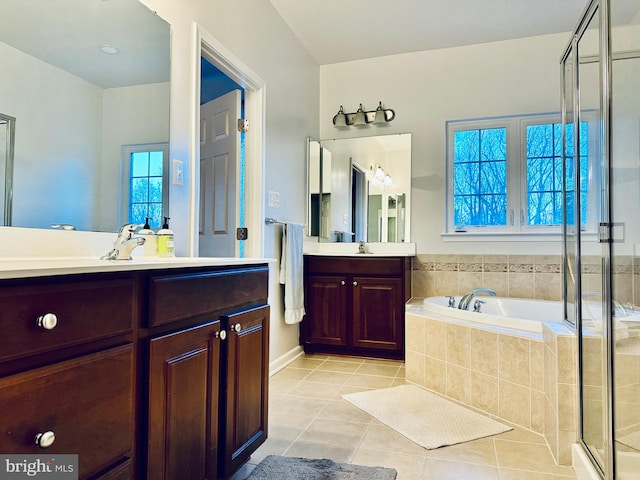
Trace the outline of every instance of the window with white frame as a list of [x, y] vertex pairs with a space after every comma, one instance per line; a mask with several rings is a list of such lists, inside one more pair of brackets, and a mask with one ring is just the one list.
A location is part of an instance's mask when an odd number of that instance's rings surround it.
[[[479, 120], [447, 122], [447, 232], [525, 233], [559, 233], [563, 220], [563, 205], [562, 130], [559, 114], [505, 117]], [[595, 136], [590, 133], [595, 128], [594, 121], [587, 116], [580, 124], [580, 191], [582, 209], [580, 213], [582, 229], [595, 230], [595, 215], [589, 213], [597, 207], [598, 179], [590, 162], [595, 161]], [[572, 169], [573, 155], [573, 130], [567, 127], [567, 165]], [[567, 179], [567, 191], [574, 191], [573, 179]], [[569, 222], [573, 221], [573, 208], [568, 208]]]
[[123, 163], [122, 176], [123, 192], [122, 213], [123, 223], [133, 223], [144, 224], [148, 217], [150, 228], [158, 229], [162, 227], [163, 216], [167, 216], [168, 190], [168, 145], [165, 143], [154, 144], [126, 145], [122, 147]]

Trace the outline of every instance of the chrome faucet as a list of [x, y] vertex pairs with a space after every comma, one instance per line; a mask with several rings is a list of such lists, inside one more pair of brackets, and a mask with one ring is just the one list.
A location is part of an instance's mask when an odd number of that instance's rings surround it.
[[366, 250], [366, 245], [364, 241], [360, 241], [359, 244], [358, 249], [358, 253], [360, 254], [364, 254], [368, 253]]
[[483, 293], [492, 296], [496, 295], [495, 291], [487, 288], [476, 288], [462, 296], [457, 309], [468, 310], [469, 306], [474, 297], [478, 295]]
[[136, 247], [145, 243], [146, 239], [142, 237], [134, 237], [134, 235], [136, 228], [142, 226], [138, 224], [125, 224], [120, 228], [112, 250], [100, 258], [104, 260], [132, 260], [131, 253]]
[[71, 231], [76, 230], [76, 227], [74, 225], [65, 223], [61, 223], [63, 224], [51, 224], [51, 228], [55, 229], [59, 229], [67, 231]]

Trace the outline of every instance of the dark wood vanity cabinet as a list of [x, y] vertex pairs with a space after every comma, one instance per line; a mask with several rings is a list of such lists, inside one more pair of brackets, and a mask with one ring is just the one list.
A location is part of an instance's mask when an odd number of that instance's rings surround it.
[[410, 259], [406, 257], [347, 257], [317, 256], [307, 255], [305, 259], [305, 317], [301, 325], [301, 342], [306, 352], [336, 353], [389, 358], [404, 358], [404, 305], [411, 293]]
[[[268, 345], [267, 266], [249, 268], [153, 275], [149, 278], [149, 366], [147, 480], [213, 479], [230, 477], [267, 438]], [[171, 327], [172, 323], [180, 326], [162, 335], [153, 334]]]
[[133, 478], [133, 460], [135, 453], [134, 421], [135, 346], [132, 338], [138, 311], [138, 290], [136, 280], [129, 275], [80, 276], [43, 278], [0, 282], [0, 308], [5, 334], [0, 337], [0, 452], [11, 454], [78, 454], [79, 479]]
[[301, 325], [301, 338], [306, 350], [313, 345], [326, 345], [347, 347], [347, 302], [348, 290], [347, 283], [350, 279], [346, 276], [324, 275], [317, 275], [310, 273], [308, 266], [305, 270], [305, 308], [306, 314]]
[[[80, 480], [98, 480], [168, 480], [229, 478], [266, 439], [267, 427], [269, 308], [267, 304], [268, 266], [260, 264], [234, 267], [205, 267], [110, 274], [92, 274], [0, 281], [0, 308], [7, 334], [0, 337], [0, 452], [46, 454], [78, 453]], [[55, 441], [44, 450], [36, 441], [37, 434]], [[56, 319], [42, 317], [48, 313], [56, 314]]]
[[228, 331], [227, 341], [222, 345], [223, 359], [221, 372], [220, 439], [222, 445], [219, 470], [224, 478], [228, 477], [245, 463], [251, 455], [267, 438], [268, 413], [268, 392], [269, 306], [262, 306], [223, 316], [222, 320]]
[[200, 479], [227, 478], [240, 468], [267, 438], [268, 390], [268, 307], [264, 306], [224, 316], [222, 320], [152, 339], [150, 343], [149, 382], [149, 420], [148, 479]]

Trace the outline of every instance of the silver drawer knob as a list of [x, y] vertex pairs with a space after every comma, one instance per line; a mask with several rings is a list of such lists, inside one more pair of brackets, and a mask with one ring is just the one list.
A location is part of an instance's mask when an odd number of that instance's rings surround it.
[[37, 318], [37, 325], [47, 330], [51, 330], [55, 328], [57, 324], [58, 320], [56, 315], [52, 313], [48, 313], [44, 315]]
[[342, 287], [343, 286], [347, 283], [343, 280], [341, 282]]
[[215, 337], [220, 339], [222, 341], [226, 340], [227, 334], [226, 330], [222, 330], [219, 332], [215, 332]]
[[357, 281], [353, 281], [353, 286], [357, 286], [358, 284], [358, 282]]
[[235, 331], [236, 332], [240, 332], [242, 328], [240, 323], [236, 323], [235, 325], [231, 326], [231, 330]]
[[35, 438], [35, 442], [39, 447], [44, 448], [48, 448], [54, 443], [55, 439], [55, 435], [53, 431], [46, 431], [48, 432], [40, 433], [36, 434]]

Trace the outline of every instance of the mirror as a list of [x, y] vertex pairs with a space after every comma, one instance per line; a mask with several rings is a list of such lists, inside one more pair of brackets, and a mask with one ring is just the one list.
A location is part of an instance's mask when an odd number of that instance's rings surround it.
[[411, 133], [379, 136], [320, 141], [309, 139], [307, 147], [308, 151], [308, 228], [309, 236], [316, 238], [321, 242], [410, 242], [411, 137]]
[[[170, 26], [137, 0], [4, 0], [0, 6], [0, 61], [6, 74], [0, 77], [0, 114], [15, 118], [13, 154], [13, 191], [1, 191], [2, 198], [12, 198], [10, 226], [50, 228], [52, 224], [70, 224], [81, 230], [116, 231], [123, 219], [121, 214], [123, 146], [169, 142], [169, 98]], [[4, 134], [0, 139], [0, 151], [5, 151]]]

